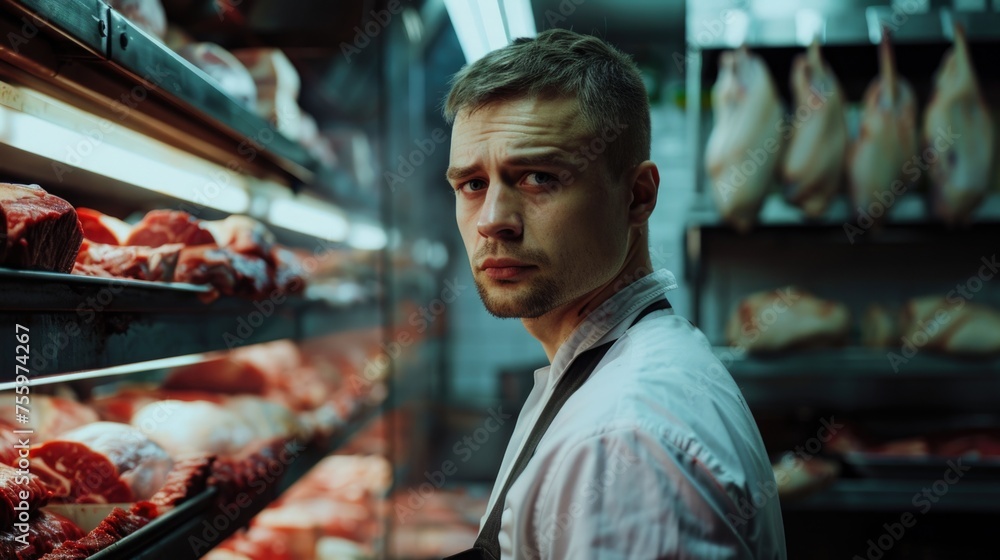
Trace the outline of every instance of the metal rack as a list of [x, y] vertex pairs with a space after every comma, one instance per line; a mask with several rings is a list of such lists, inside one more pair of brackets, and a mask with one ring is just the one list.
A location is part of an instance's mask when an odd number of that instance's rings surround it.
[[[897, 200], [882, 225], [852, 240], [843, 227], [856, 219], [846, 196], [840, 195], [820, 219], [807, 219], [778, 194], [768, 194], [752, 232], [742, 236], [724, 224], [715, 208], [703, 162], [711, 120], [708, 92], [716, 79], [718, 59], [722, 51], [745, 45], [764, 60], [782, 97], [790, 99], [788, 80], [792, 59], [818, 34], [825, 58], [837, 74], [848, 100], [855, 104], [878, 70], [876, 47], [883, 25], [891, 30], [899, 72], [913, 83], [921, 110], [926, 105], [939, 61], [952, 42], [952, 22], [963, 23], [987, 95], [994, 99], [1000, 85], [989, 60], [1000, 53], [1000, 4], [987, 2], [977, 11], [963, 11], [959, 2], [932, 0], [924, 2], [869, 1], [776, 3], [721, 0], [710, 2], [687, 1], [686, 98], [696, 196], [685, 225], [685, 275], [692, 287], [693, 319], [715, 345], [726, 344], [723, 334], [728, 317], [739, 300], [753, 292], [793, 285], [846, 304], [853, 316], [849, 347], [765, 356], [747, 355], [721, 345], [713, 349], [730, 371], [762, 427], [783, 447], [801, 436], [788, 422], [835, 411], [839, 420], [880, 422], [899, 414], [908, 420], [889, 424], [893, 433], [902, 433], [951, 418], [957, 426], [976, 413], [995, 427], [1000, 391], [1000, 362], [996, 359], [966, 360], [920, 351], [895, 371], [885, 355], [900, 348], [860, 348], [857, 323], [869, 303], [881, 303], [891, 310], [913, 296], [947, 293], [954, 283], [975, 272], [982, 256], [994, 254], [1000, 234], [1000, 194], [991, 193], [974, 215], [971, 226], [950, 228], [931, 217], [925, 196], [916, 189]], [[843, 477], [824, 490], [799, 501], [781, 503], [790, 528], [846, 512], [876, 516], [913, 509], [912, 497], [942, 473], [919, 469], [919, 461], [901, 462], [897, 469], [855, 472], [848, 464]], [[950, 515], [997, 515], [1000, 471], [984, 468], [982, 478], [957, 484], [934, 510], [934, 521], [922, 522], [929, 527]], [[795, 535], [789, 542], [789, 553], [810, 556], [817, 541]], [[1000, 291], [991, 287], [977, 294], [975, 302], [1000, 304]], [[845, 531], [851, 521], [844, 519], [835, 525]]]

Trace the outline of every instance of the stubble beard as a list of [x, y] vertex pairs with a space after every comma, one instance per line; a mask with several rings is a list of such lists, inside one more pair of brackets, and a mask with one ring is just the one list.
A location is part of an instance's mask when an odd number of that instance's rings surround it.
[[[487, 311], [496, 318], [535, 318], [540, 317], [558, 306], [560, 302], [560, 290], [556, 281], [550, 278], [538, 278], [514, 282], [510, 281], [497, 281], [501, 286], [493, 288], [494, 293], [477, 277], [473, 277], [480, 297]], [[514, 284], [519, 284], [521, 288], [515, 288]], [[498, 295], [496, 291], [505, 292]]]

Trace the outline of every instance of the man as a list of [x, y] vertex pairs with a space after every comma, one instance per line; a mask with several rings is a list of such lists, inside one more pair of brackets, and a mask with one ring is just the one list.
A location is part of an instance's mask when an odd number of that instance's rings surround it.
[[[659, 172], [650, 160], [650, 116], [645, 89], [633, 61], [601, 40], [563, 30], [550, 30], [532, 39], [520, 39], [459, 71], [446, 102], [445, 116], [454, 126], [447, 179], [456, 193], [456, 216], [480, 296], [490, 314], [518, 318], [543, 347], [552, 364], [535, 372], [535, 387], [525, 403], [506, 452], [477, 545], [494, 532], [501, 558], [587, 559], [610, 558], [785, 559], [784, 535], [772, 471], [758, 430], [737, 386], [713, 354], [703, 334], [667, 308], [664, 294], [677, 286], [669, 271], [650, 272], [647, 221], [656, 204]], [[585, 375], [574, 392], [560, 388], [576, 375]], [[554, 393], [566, 402], [561, 408], [546, 405]], [[597, 359], [591, 373], [580, 362]]]

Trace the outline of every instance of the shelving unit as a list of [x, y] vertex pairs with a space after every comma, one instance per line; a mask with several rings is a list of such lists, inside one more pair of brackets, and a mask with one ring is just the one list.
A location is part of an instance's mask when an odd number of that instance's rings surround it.
[[[752, 231], [739, 235], [719, 217], [703, 162], [706, 141], [712, 125], [709, 92], [717, 77], [719, 56], [726, 50], [745, 45], [764, 61], [787, 109], [792, 59], [818, 34], [823, 56], [839, 79], [848, 102], [848, 127], [854, 130], [861, 96], [878, 72], [877, 44], [882, 26], [890, 30], [899, 73], [914, 86], [921, 119], [943, 54], [951, 45], [952, 21], [963, 24], [986, 95], [995, 103], [1000, 86], [990, 62], [1000, 51], [1000, 11], [989, 3], [966, 10], [951, 2], [855, 2], [782, 4], [781, 10], [758, 10], [736, 1], [706, 3], [689, 1], [687, 7], [686, 91], [689, 140], [693, 146], [691, 176], [695, 178], [695, 201], [685, 221], [685, 276], [692, 288], [693, 320], [717, 347], [712, 349], [729, 370], [758, 421], [765, 440], [777, 452], [815, 434], [812, 421], [823, 414], [891, 439], [959, 430], [996, 428], [1000, 418], [1000, 358], [962, 359], [922, 349], [894, 366], [887, 354], [902, 355], [902, 340], [893, 348], [860, 348], [860, 324], [870, 304], [879, 303], [892, 317], [907, 299], [934, 294], [942, 296], [969, 278], [1000, 248], [1000, 191], [992, 190], [967, 225], [947, 226], [932, 215], [923, 181], [895, 200], [880, 227], [863, 228], [845, 192], [839, 195], [819, 219], [809, 219], [782, 198], [779, 184], [767, 195]], [[819, 555], [815, 538], [801, 532], [818, 522], [830, 531], [859, 536], [906, 511], [914, 511], [913, 498], [945, 472], [926, 468], [919, 458], [899, 457], [896, 469], [858, 469], [843, 457], [828, 457], [842, 462], [842, 475], [829, 487], [797, 501], [782, 501], [790, 556], [835, 558], [847, 544], [829, 541], [829, 556]], [[726, 347], [725, 326], [740, 300], [754, 292], [777, 289], [788, 285], [846, 305], [852, 317], [846, 347], [785, 352], [780, 355], [753, 355]], [[933, 506], [933, 521], [921, 521], [909, 545], [952, 548], [937, 528], [956, 516], [1000, 515], [1000, 470], [982, 467], [979, 476], [948, 487], [948, 494]], [[975, 303], [1000, 305], [1000, 290], [984, 283], [971, 300]], [[977, 538], [963, 545], [982, 548], [987, 541]], [[860, 227], [861, 235], [849, 235], [847, 225]]]
[[[230, 97], [201, 71], [99, 0], [0, 0], [0, 33], [27, 41], [0, 49], [0, 170], [6, 182], [34, 182], [77, 206], [88, 206], [123, 218], [153, 208], [181, 208], [203, 219], [219, 219], [231, 214], [245, 214], [263, 221], [283, 244], [305, 249], [326, 248], [358, 274], [352, 294], [309, 291], [277, 303], [213, 296], [205, 286], [105, 279], [64, 274], [0, 269], [0, 316], [6, 325], [26, 325], [31, 334], [30, 384], [39, 393], [73, 389], [82, 397], [98, 386], [156, 379], [168, 368], [214, 360], [232, 348], [288, 339], [319, 351], [331, 334], [375, 340], [387, 333], [394, 303], [385, 282], [394, 261], [389, 258], [380, 197], [362, 189], [345, 169], [323, 167], [306, 149]], [[241, 528], [325, 457], [341, 448], [376, 418], [420, 395], [427, 378], [403, 375], [421, 367], [418, 359], [401, 360], [395, 375], [383, 381], [389, 390], [358, 403], [350, 418], [340, 419], [328, 439], [308, 444], [287, 469], [261, 492], [250, 492], [252, 500], [196, 553], [190, 541], [226, 512], [214, 487], [92, 557], [98, 559], [197, 558]], [[325, 206], [331, 217], [327, 231], [295, 230], [269, 219], [276, 202], [289, 200], [311, 207]], [[14, 371], [0, 376], [0, 392], [14, 388]], [[361, 5], [332, 8], [361, 17]], [[234, 46], [263, 46], [249, 34]]]

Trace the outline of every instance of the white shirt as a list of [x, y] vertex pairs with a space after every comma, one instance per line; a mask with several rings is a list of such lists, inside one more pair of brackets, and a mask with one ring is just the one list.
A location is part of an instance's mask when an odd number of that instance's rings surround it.
[[617, 339], [589, 379], [566, 402], [539, 443], [533, 457], [506, 496], [499, 540], [503, 558], [584, 559], [786, 559], [784, 533], [774, 477], [759, 431], [736, 383], [712, 353], [706, 336], [671, 310], [655, 311], [624, 333], [641, 310], [677, 285], [671, 273], [663, 269], [638, 280], [604, 302], [560, 346], [551, 365], [534, 371], [535, 384], [518, 418], [493, 490], [484, 523], [533, 425], [573, 357], [590, 348]]

